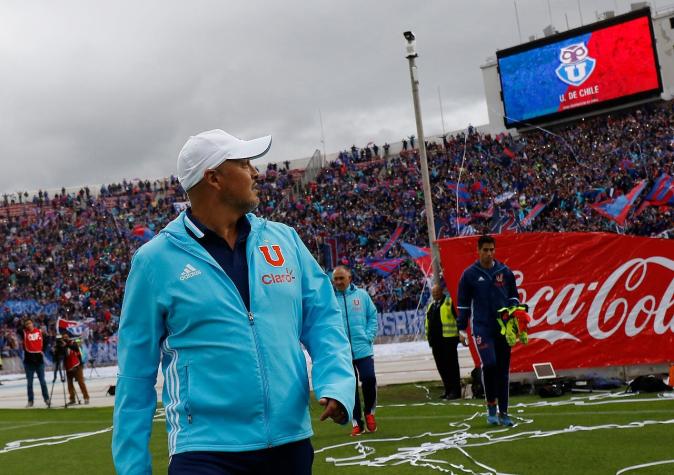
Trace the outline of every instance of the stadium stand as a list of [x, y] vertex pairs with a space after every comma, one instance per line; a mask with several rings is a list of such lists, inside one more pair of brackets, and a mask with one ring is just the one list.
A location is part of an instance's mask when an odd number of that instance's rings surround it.
[[[489, 136], [469, 127], [466, 132], [432, 140], [427, 144], [437, 235], [443, 237], [491, 232], [562, 231], [599, 231], [669, 238], [674, 237], [673, 199], [658, 204], [645, 199], [661, 177], [671, 176], [674, 150], [674, 102], [658, 102], [561, 126], [552, 131], [540, 129], [515, 137], [507, 134]], [[23, 317], [30, 316], [54, 338], [57, 318], [86, 323], [85, 337], [92, 343], [114, 338], [129, 261], [135, 249], [149, 239], [176, 215], [187, 199], [175, 177], [152, 181], [135, 180], [102, 186], [95, 194], [88, 187], [71, 194], [64, 189], [52, 196], [47, 193], [4, 195], [0, 207], [0, 348], [3, 356], [17, 355], [20, 350], [15, 331]], [[304, 170], [273, 164], [260, 176], [260, 215], [293, 225], [322, 265], [328, 269], [338, 263], [353, 266], [357, 282], [366, 288], [381, 311], [417, 309], [424, 285], [422, 274], [399, 243], [427, 246], [417, 149], [409, 147], [389, 156], [389, 146], [369, 145], [340, 152], [338, 158], [304, 177]], [[597, 204], [628, 194], [644, 180], [643, 191], [629, 208], [629, 215], [622, 225], [595, 211]], [[390, 267], [372, 266], [373, 257], [391, 263]]]

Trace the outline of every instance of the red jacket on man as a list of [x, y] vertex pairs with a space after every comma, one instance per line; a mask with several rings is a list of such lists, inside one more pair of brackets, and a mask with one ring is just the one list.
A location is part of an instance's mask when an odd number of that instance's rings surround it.
[[41, 329], [35, 328], [29, 332], [23, 328], [24, 363], [37, 365], [44, 364], [43, 347], [44, 344]]
[[74, 369], [81, 364], [81, 354], [78, 347], [76, 343], [71, 343], [67, 345], [68, 348], [65, 360], [65, 367], [66, 371], [70, 371]]
[[42, 353], [43, 349], [43, 341], [41, 329], [35, 328], [30, 332], [24, 331], [23, 335], [24, 345], [24, 351], [31, 353]]

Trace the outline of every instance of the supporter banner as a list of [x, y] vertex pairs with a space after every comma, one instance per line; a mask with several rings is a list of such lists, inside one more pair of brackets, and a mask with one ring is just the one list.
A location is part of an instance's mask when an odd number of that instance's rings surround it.
[[424, 334], [425, 308], [418, 311], [413, 310], [385, 313], [379, 313], [377, 317], [378, 319], [378, 331], [377, 336], [391, 336], [414, 335], [420, 335]]
[[383, 159], [379, 159], [377, 160], [371, 160], [369, 161], [356, 163], [355, 166], [358, 169], [364, 169], [370, 166], [375, 165], [380, 165], [384, 163], [386, 161]]
[[0, 304], [0, 316], [10, 315], [21, 316], [21, 315], [44, 314], [50, 316], [55, 315], [57, 311], [58, 305], [54, 303], [41, 304], [35, 300], [8, 300]]
[[[672, 361], [674, 344], [674, 244], [671, 240], [625, 236], [602, 233], [527, 233], [502, 235], [496, 237], [496, 258], [507, 264], [515, 273], [521, 300], [529, 305], [532, 321], [528, 330], [530, 341], [528, 345], [517, 344], [512, 350], [512, 372], [530, 372], [533, 363], [550, 362], [558, 369], [565, 369], [662, 363]], [[477, 258], [477, 236], [438, 240], [446, 283], [455, 299], [461, 272]], [[478, 361], [472, 347], [474, 361]]]
[[86, 350], [89, 357], [89, 360], [101, 365], [116, 363], [117, 361], [117, 342], [115, 338], [113, 342], [109, 340], [104, 342], [91, 343], [90, 345], [86, 345]]

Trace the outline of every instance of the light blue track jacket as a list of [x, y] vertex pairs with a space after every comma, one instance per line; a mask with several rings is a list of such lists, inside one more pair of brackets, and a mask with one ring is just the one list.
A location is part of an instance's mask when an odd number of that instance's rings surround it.
[[151, 474], [151, 459], [148, 447], [156, 405], [155, 383], [160, 356], [164, 378], [163, 397], [170, 455], [190, 451], [246, 451], [271, 447], [307, 438], [312, 435], [309, 411], [309, 388], [306, 362], [300, 342], [306, 347], [313, 361], [312, 374], [313, 388], [317, 398], [326, 397], [339, 401], [350, 415], [354, 406], [355, 383], [348, 343], [331, 283], [292, 228], [247, 214], [252, 229], [245, 245], [249, 269], [250, 313], [246, 308], [235, 285], [207, 251], [186, 232], [183, 212], [154, 238], [135, 253], [127, 281], [120, 324], [118, 353], [119, 369], [115, 400], [112, 448], [114, 463], [119, 474]]
[[352, 357], [354, 360], [374, 355], [373, 344], [378, 330], [377, 310], [368, 293], [363, 289], [358, 288], [353, 284], [352, 284], [343, 292], [334, 289], [341, 310], [344, 327], [351, 345], [352, 353]]

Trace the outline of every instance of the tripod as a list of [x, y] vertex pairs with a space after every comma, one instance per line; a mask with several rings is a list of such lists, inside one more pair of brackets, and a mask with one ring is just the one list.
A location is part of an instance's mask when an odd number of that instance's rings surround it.
[[96, 365], [97, 353], [94, 357], [93, 354], [90, 360], [90, 372], [89, 376], [90, 380], [92, 378], [92, 374], [95, 372], [98, 377], [100, 377], [100, 375], [97, 370], [96, 367]]
[[[66, 395], [66, 389], [65, 385], [66, 379], [65, 373], [63, 369], [63, 357], [55, 356], [54, 363], [54, 370], [52, 383], [50, 395], [50, 401], [53, 401], [52, 396], [53, 396], [54, 386], [58, 375], [60, 379], [62, 384], [64, 403], [64, 408], [68, 408], [69, 404], [68, 399]], [[74, 395], [76, 395], [78, 404], [82, 404], [76, 390]]]

